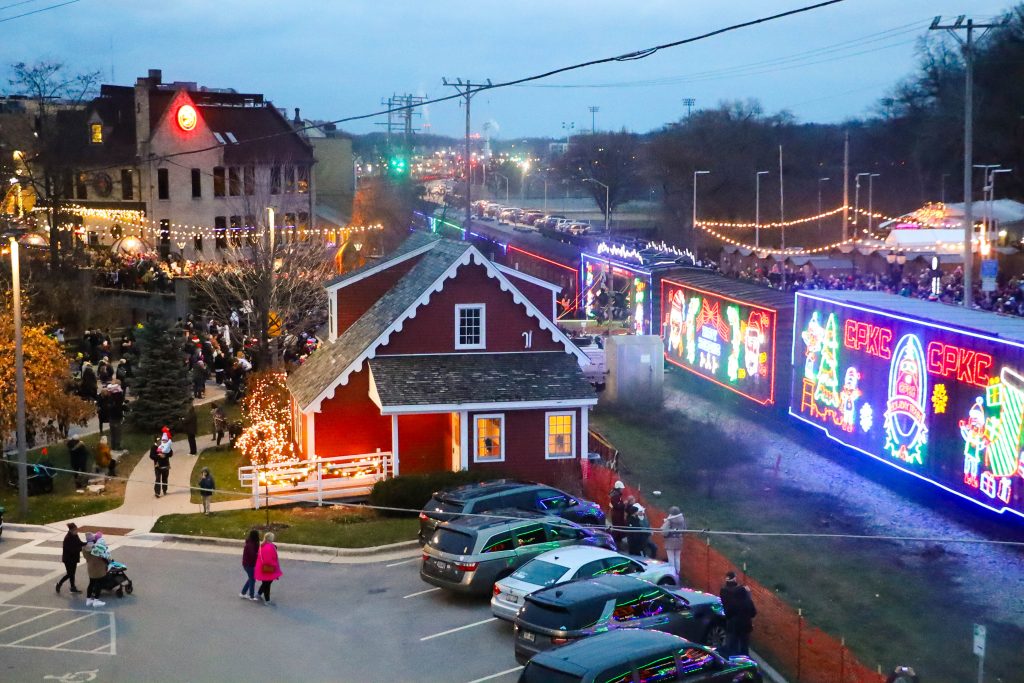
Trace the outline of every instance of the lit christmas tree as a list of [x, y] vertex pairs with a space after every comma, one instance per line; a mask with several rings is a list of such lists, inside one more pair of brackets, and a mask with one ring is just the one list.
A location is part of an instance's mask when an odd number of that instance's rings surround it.
[[821, 360], [817, 374], [817, 381], [814, 394], [814, 399], [826, 405], [834, 407], [839, 407], [837, 361], [838, 342], [837, 335], [837, 326], [835, 314], [831, 314], [827, 320], [821, 352]]

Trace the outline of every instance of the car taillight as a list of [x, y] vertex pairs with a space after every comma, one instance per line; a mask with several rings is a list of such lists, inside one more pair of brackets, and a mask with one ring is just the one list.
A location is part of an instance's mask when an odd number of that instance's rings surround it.
[[496, 596], [500, 595], [501, 591], [500, 587], [496, 584], [493, 588], [493, 596], [498, 597]]
[[569, 638], [552, 637], [550, 642], [554, 645], [563, 645], [569, 642]]
[[475, 562], [471, 563], [456, 563], [456, 567], [459, 571], [468, 572], [477, 570], [478, 563]]
[[427, 521], [430, 519], [429, 518], [424, 512], [420, 512], [419, 515], [419, 519], [422, 521]]
[[429, 555], [426, 553], [422, 553], [422, 561], [425, 562], [429, 559]]

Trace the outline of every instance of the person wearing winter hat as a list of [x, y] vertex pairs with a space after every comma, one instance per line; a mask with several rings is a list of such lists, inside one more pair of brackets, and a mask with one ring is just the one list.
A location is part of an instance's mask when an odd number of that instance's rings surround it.
[[106, 603], [98, 599], [101, 587], [106, 576], [108, 563], [102, 556], [92, 553], [95, 547], [96, 535], [90, 532], [86, 534], [86, 544], [82, 549], [82, 553], [86, 561], [87, 571], [90, 580], [86, 593], [86, 606], [93, 607], [102, 607]]
[[55, 591], [59, 594], [64, 583], [70, 580], [70, 592], [76, 594], [82, 592], [77, 589], [75, 578], [78, 564], [82, 558], [82, 550], [86, 544], [78, 535], [78, 527], [73, 521], [67, 524], [68, 531], [63, 541], [62, 559], [66, 572], [56, 585]]
[[723, 656], [749, 655], [749, 642], [752, 629], [752, 622], [757, 613], [749, 588], [738, 582], [735, 572], [729, 570], [725, 575], [725, 582], [720, 591], [720, 597], [726, 620], [726, 641], [720, 651]]
[[625, 537], [622, 527], [626, 527], [626, 506], [623, 496], [625, 486], [622, 481], [616, 481], [609, 495], [610, 501], [610, 513], [609, 517], [612, 528], [611, 534], [616, 542], [616, 546], [621, 546]]
[[683, 539], [685, 528], [685, 519], [678, 506], [671, 506], [668, 511], [669, 513], [661, 527], [664, 545], [669, 562], [671, 563], [678, 579], [680, 573], [681, 552], [683, 547]]
[[170, 444], [169, 432], [166, 427], [164, 433], [155, 437], [149, 456], [154, 464], [154, 493], [157, 498], [167, 494], [167, 490], [170, 465], [170, 458], [173, 454]]

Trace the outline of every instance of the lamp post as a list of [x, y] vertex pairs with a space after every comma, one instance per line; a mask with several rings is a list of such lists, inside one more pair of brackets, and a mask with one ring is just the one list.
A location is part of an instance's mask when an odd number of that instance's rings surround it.
[[610, 189], [608, 185], [602, 182], [592, 178], [584, 178], [582, 182], [592, 182], [601, 186], [604, 187], [606, 196], [605, 207], [605, 233], [609, 240], [611, 236], [610, 233], [609, 221], [610, 213]]
[[693, 175], [693, 192], [692, 215], [692, 223], [693, 229], [696, 229], [697, 215], [697, 176], [707, 174], [711, 172], [707, 170], [696, 170]]
[[859, 201], [860, 179], [863, 176], [870, 176], [870, 173], [864, 172], [856, 174], [855, 179], [855, 206], [853, 223], [856, 225], [859, 218]]
[[819, 237], [822, 233], [822, 182], [830, 181], [830, 177], [823, 177], [818, 179], [817, 205], [818, 209], [818, 225]]
[[526, 180], [530, 165], [529, 159], [526, 159], [522, 164], [522, 188], [521, 186], [522, 201], [525, 202]]
[[994, 189], [995, 175], [1001, 173], [1010, 173], [1012, 169], [1000, 168], [995, 168], [989, 171], [987, 184], [988, 196], [988, 200], [986, 209], [986, 239], [988, 239], [990, 233], [994, 231]]
[[12, 276], [15, 359], [17, 453], [19, 509], [20, 519], [25, 519], [28, 514], [27, 463], [25, 385], [25, 375], [22, 330], [19, 245], [15, 237], [9, 237]]
[[770, 171], [757, 171], [755, 175], [755, 247], [759, 247], [760, 214], [760, 177], [763, 175], [768, 175]]
[[881, 175], [877, 173], [872, 173], [868, 175], [869, 183], [869, 193], [868, 226], [868, 232], [870, 236], [873, 225], [873, 179]]
[[506, 206], [509, 202], [509, 178], [503, 174], [492, 172], [492, 175], [499, 177], [505, 181], [506, 189]]

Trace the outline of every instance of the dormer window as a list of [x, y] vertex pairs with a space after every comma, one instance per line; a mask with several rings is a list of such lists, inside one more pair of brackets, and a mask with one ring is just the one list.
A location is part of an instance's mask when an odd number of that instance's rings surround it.
[[102, 123], [90, 123], [90, 140], [91, 144], [103, 144], [103, 127]]
[[484, 304], [460, 304], [455, 306], [455, 349], [463, 350], [486, 349], [486, 320]]

